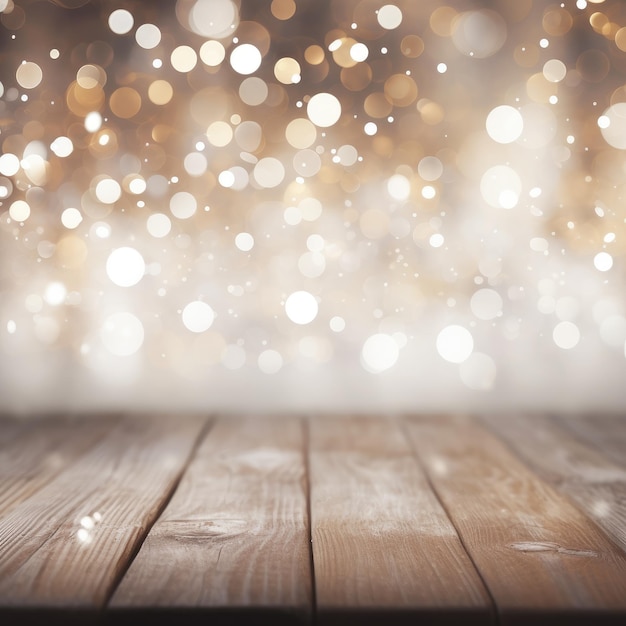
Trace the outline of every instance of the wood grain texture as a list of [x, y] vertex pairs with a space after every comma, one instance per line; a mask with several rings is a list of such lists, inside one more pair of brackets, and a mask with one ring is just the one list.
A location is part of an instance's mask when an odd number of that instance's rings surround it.
[[310, 484], [312, 537], [318, 618], [320, 624], [345, 623], [349, 616], [357, 623], [422, 623], [446, 623], [452, 619], [452, 623], [491, 623], [491, 604], [483, 585], [446, 514], [437, 500], [396, 422], [381, 418], [356, 417], [343, 419], [315, 418], [310, 421]]
[[558, 619], [559, 624], [582, 623], [622, 623], [626, 614], [626, 557], [585, 515], [531, 472], [503, 443], [474, 421], [460, 417], [437, 416], [432, 418], [420, 418], [407, 421], [411, 439], [438, 493], [497, 605], [501, 624], [553, 623]]
[[232, 621], [237, 617], [236, 623], [276, 623], [280, 621], [308, 621], [311, 615], [312, 599], [303, 430], [301, 420], [292, 419], [226, 418], [216, 423], [197, 452], [168, 507], [149, 533], [139, 553], [112, 599], [111, 607], [118, 616], [155, 615], [155, 608], [180, 608], [206, 622]]
[[166, 419], [132, 417], [124, 420], [110, 431], [98, 444], [60, 473], [48, 484], [0, 518], [0, 604], [4, 610], [11, 607], [35, 607], [91, 608], [103, 605], [146, 529], [152, 522], [181, 472], [205, 422], [205, 418]]
[[626, 468], [626, 415], [598, 415], [576, 416], [564, 416], [560, 415], [553, 418], [563, 426], [569, 429], [584, 441], [593, 445], [599, 450], [601, 454], [621, 466]]
[[[547, 416], [537, 415], [511, 415], [501, 419], [492, 416], [483, 418], [484, 422], [539, 476], [551, 484], [561, 493], [565, 494], [589, 517], [626, 551], [626, 468], [613, 462], [594, 446], [580, 440], [560, 422]], [[626, 422], [621, 423], [626, 431]]]
[[[60, 417], [24, 420], [20, 424], [0, 422], [0, 430], [3, 434], [0, 443], [0, 516], [5, 515], [15, 506], [27, 499], [52, 480], [71, 463], [82, 455], [100, 439], [119, 421], [119, 417], [109, 415], [93, 417]], [[12, 435], [7, 441], [7, 435], [11, 431]]]

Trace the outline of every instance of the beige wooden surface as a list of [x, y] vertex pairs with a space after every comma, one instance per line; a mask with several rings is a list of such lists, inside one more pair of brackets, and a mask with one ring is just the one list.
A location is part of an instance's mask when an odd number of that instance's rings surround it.
[[317, 605], [319, 623], [340, 619], [347, 612], [364, 614], [374, 610], [382, 611], [390, 619], [396, 619], [401, 614], [416, 624], [422, 616], [445, 606], [456, 609], [461, 620], [479, 619], [486, 624], [491, 610], [490, 600], [450, 521], [431, 490], [396, 422], [382, 418], [320, 419], [310, 420], [310, 454], [311, 522]]
[[137, 544], [151, 525], [185, 465], [206, 419], [135, 419], [122, 421], [86, 454], [67, 467], [42, 489], [0, 517], [0, 604], [7, 606], [40, 606], [89, 607], [102, 605], [126, 567]]
[[65, 418], [50, 420], [41, 419], [29, 421], [23, 420], [1, 431], [0, 442], [0, 514], [5, 515], [15, 506], [28, 498], [52, 480], [70, 464], [81, 456], [100, 439], [118, 422], [119, 418], [112, 416], [101, 416], [92, 420]]
[[188, 469], [175, 495], [151, 531], [112, 600], [113, 608], [177, 607], [213, 609], [264, 610], [274, 609], [298, 615], [306, 620], [311, 613], [312, 597], [303, 428], [301, 419], [270, 419], [266, 421], [253, 417], [248, 419], [221, 419], [212, 427]]
[[0, 624], [57, 625], [187, 625], [342, 624], [396, 626], [403, 624], [494, 624], [534, 626], [626, 624], [626, 562], [624, 502], [626, 419], [527, 416], [470, 418], [447, 416], [396, 418], [357, 416], [266, 417], [130, 416], [44, 417], [27, 420], [0, 417]]
[[476, 422], [461, 417], [437, 416], [410, 420], [408, 427], [411, 439], [428, 473], [433, 485], [497, 604], [501, 623], [531, 623], [529, 616], [544, 620], [557, 613], [569, 614], [591, 610], [626, 611], [626, 555], [613, 544], [599, 528], [567, 499], [556, 492], [533, 473], [497, 438]]
[[489, 427], [540, 477], [554, 486], [556, 490], [567, 496], [591, 519], [626, 551], [626, 468], [615, 463], [592, 444], [580, 439], [561, 422], [544, 415], [515, 415], [503, 420], [492, 417], [484, 419]]

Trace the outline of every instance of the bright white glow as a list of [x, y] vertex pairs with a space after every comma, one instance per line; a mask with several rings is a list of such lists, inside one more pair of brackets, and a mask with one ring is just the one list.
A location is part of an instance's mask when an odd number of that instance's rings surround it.
[[122, 189], [119, 183], [115, 180], [111, 178], [104, 178], [98, 182], [95, 188], [95, 195], [99, 201], [105, 204], [114, 204], [121, 196]]
[[482, 177], [480, 184], [480, 188], [482, 196], [487, 203], [492, 207], [510, 209], [516, 207], [522, 188], [522, 183], [518, 174], [511, 167], [504, 165], [497, 165], [488, 169]]
[[142, 345], [144, 340], [144, 329], [140, 320], [135, 316], [128, 312], [117, 312], [107, 317], [100, 330], [100, 338], [103, 344], [108, 351], [117, 356], [129, 356], [138, 352]]
[[295, 291], [287, 299], [285, 303], [285, 311], [288, 318], [293, 322], [297, 324], [304, 325], [313, 321], [317, 315], [318, 311], [318, 304], [316, 298], [310, 293], [306, 291]]
[[471, 355], [474, 345], [473, 338], [470, 332], [464, 327], [457, 325], [449, 325], [440, 331], [437, 337], [436, 344], [437, 351], [441, 357], [447, 361], [454, 363], [461, 363], [467, 359]]
[[99, 112], [94, 111], [89, 113], [85, 116], [84, 125], [87, 132], [94, 133], [98, 131], [101, 127], [102, 123], [102, 117]]
[[0, 156], [0, 174], [7, 176], [12, 176], [16, 174], [19, 170], [20, 166], [20, 161], [18, 157], [14, 154], [10, 153], [5, 153]]
[[147, 220], [147, 229], [150, 235], [156, 238], [162, 238], [168, 235], [171, 230], [171, 220], [167, 215], [160, 213], [150, 214]]
[[580, 332], [577, 326], [573, 322], [567, 321], [563, 321], [556, 325], [553, 331], [553, 340], [558, 347], [564, 349], [572, 349], [577, 345], [580, 339]]
[[249, 233], [245, 232], [241, 232], [236, 235], [235, 240], [235, 244], [238, 249], [244, 252], [248, 252], [253, 248], [254, 244], [254, 240], [253, 236]]
[[337, 316], [333, 316], [330, 321], [329, 325], [332, 331], [337, 333], [342, 332], [345, 328], [346, 324], [344, 318]]
[[396, 200], [403, 201], [409, 197], [411, 189], [410, 181], [405, 176], [397, 174], [390, 177], [387, 183], [387, 189], [390, 196]]
[[362, 43], [354, 43], [350, 49], [350, 56], [354, 61], [361, 62], [365, 61], [369, 55], [369, 51], [366, 45]]
[[66, 208], [63, 212], [61, 216], [61, 221], [64, 226], [69, 229], [74, 229], [79, 226], [83, 219], [82, 215], [78, 209], [74, 208]]
[[520, 112], [512, 106], [504, 105], [494, 107], [488, 115], [486, 121], [486, 130], [491, 139], [498, 143], [505, 144], [513, 142], [519, 138], [523, 131], [523, 118]]
[[161, 32], [157, 26], [153, 24], [143, 24], [136, 30], [135, 37], [139, 46], [145, 49], [153, 49], [161, 42]]
[[73, 145], [72, 140], [65, 136], [59, 136], [51, 143], [50, 147], [53, 153], [58, 157], [63, 158], [69, 156], [73, 151]]
[[372, 373], [378, 373], [389, 369], [395, 365], [399, 357], [399, 348], [397, 343], [393, 337], [387, 334], [377, 333], [367, 338], [363, 345], [361, 353], [361, 364], [364, 369]]
[[594, 258], [594, 265], [596, 269], [603, 272], [607, 271], [611, 269], [613, 265], [613, 258], [609, 253], [605, 252], [601, 252], [596, 254]]
[[207, 303], [197, 300], [191, 302], [184, 307], [182, 314], [182, 320], [185, 327], [189, 330], [196, 333], [201, 333], [209, 329], [213, 323], [215, 316], [213, 309]]
[[114, 284], [124, 287], [129, 287], [138, 283], [143, 277], [145, 273], [145, 263], [143, 257], [136, 249], [129, 247], [122, 247], [112, 251], [107, 260], [106, 267], [106, 271], [109, 278]]
[[65, 300], [67, 294], [67, 290], [64, 284], [57, 282], [52, 282], [47, 285], [44, 294], [44, 300], [49, 304], [53, 306], [57, 306], [63, 304]]
[[262, 55], [258, 48], [251, 44], [243, 44], [236, 47], [232, 52], [230, 58], [230, 63], [233, 69], [238, 73], [244, 75], [248, 75], [253, 73], [260, 67], [262, 60]]
[[116, 34], [121, 35], [128, 33], [133, 27], [134, 23], [134, 19], [131, 13], [124, 9], [115, 9], [110, 15], [108, 21], [109, 26], [112, 32]]
[[622, 150], [626, 150], [626, 102], [619, 102], [609, 107], [598, 119], [597, 123], [601, 130], [601, 133], [605, 141], [614, 148]]
[[31, 214], [31, 210], [29, 204], [23, 200], [15, 200], [11, 205], [9, 209], [9, 215], [11, 219], [17, 222], [23, 222], [27, 220]]
[[197, 201], [194, 195], [185, 191], [174, 193], [170, 200], [170, 210], [173, 216], [179, 219], [187, 219], [191, 217], [196, 213], [197, 207]]
[[307, 105], [307, 115], [312, 123], [319, 127], [329, 127], [335, 124], [340, 118], [342, 110], [340, 101], [333, 95], [329, 93], [318, 93], [311, 97]]
[[377, 18], [378, 22], [384, 29], [391, 30], [396, 29], [402, 22], [403, 15], [401, 10], [397, 6], [390, 4], [381, 7], [377, 13]]

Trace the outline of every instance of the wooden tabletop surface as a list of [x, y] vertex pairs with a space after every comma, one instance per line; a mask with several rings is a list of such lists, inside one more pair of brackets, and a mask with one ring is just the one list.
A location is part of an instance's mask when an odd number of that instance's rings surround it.
[[626, 624], [626, 419], [619, 416], [510, 415], [506, 416], [327, 416], [293, 417], [166, 415], [130, 415], [0, 417], [0, 624], [27, 624], [188, 624], [508, 624]]

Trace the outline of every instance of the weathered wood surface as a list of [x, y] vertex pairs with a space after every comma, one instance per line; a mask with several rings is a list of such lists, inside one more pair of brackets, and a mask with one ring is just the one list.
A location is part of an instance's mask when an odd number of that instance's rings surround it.
[[22, 420], [18, 423], [3, 425], [0, 437], [0, 515], [6, 515], [12, 508], [28, 498], [54, 479], [59, 473], [96, 443], [120, 418], [112, 416], [102, 416], [93, 419], [67, 418]]
[[[571, 499], [578, 507], [620, 545], [626, 551], [626, 468], [615, 463], [596, 447], [577, 438], [562, 422], [542, 415], [509, 416], [505, 419], [485, 418], [487, 424], [535, 473]], [[616, 424], [611, 422], [613, 432]]]
[[112, 600], [111, 607], [131, 609], [177, 607], [193, 610], [204, 609], [209, 614], [204, 620], [232, 619], [232, 610], [253, 616], [264, 615], [269, 624], [284, 621], [308, 621], [311, 615], [312, 593], [307, 502], [304, 432], [301, 419], [236, 419], [220, 419], [209, 432], [165, 511], [154, 526]]
[[310, 426], [311, 525], [318, 623], [345, 623], [346, 615], [357, 615], [374, 623], [402, 620], [418, 624], [420, 619], [451, 618], [442, 608], [446, 607], [462, 622], [489, 623], [491, 604], [487, 593], [445, 512], [435, 497], [402, 432], [394, 421], [380, 418], [311, 419]]
[[441, 416], [395, 419], [378, 417], [244, 418], [125, 416], [91, 416], [86, 421], [60, 416], [24, 420], [0, 417], [0, 623], [81, 624], [257, 624], [469, 624], [626, 624], [625, 466], [626, 419], [525, 416], [504, 419]]
[[113, 427], [97, 445], [77, 459], [37, 492], [0, 517], [0, 606], [36, 607], [45, 606], [90, 608], [102, 606], [125, 569], [137, 545], [153, 522], [183, 469], [204, 423], [204, 419], [135, 419], [126, 420]]
[[412, 442], [422, 460], [434, 486], [497, 605], [501, 624], [548, 622], [560, 613], [564, 623], [588, 622], [587, 612], [598, 611], [597, 618], [623, 619], [626, 614], [626, 555], [586, 516], [528, 469], [503, 443], [474, 421], [460, 417], [437, 416], [432, 418], [419, 418], [409, 421], [408, 427]]

